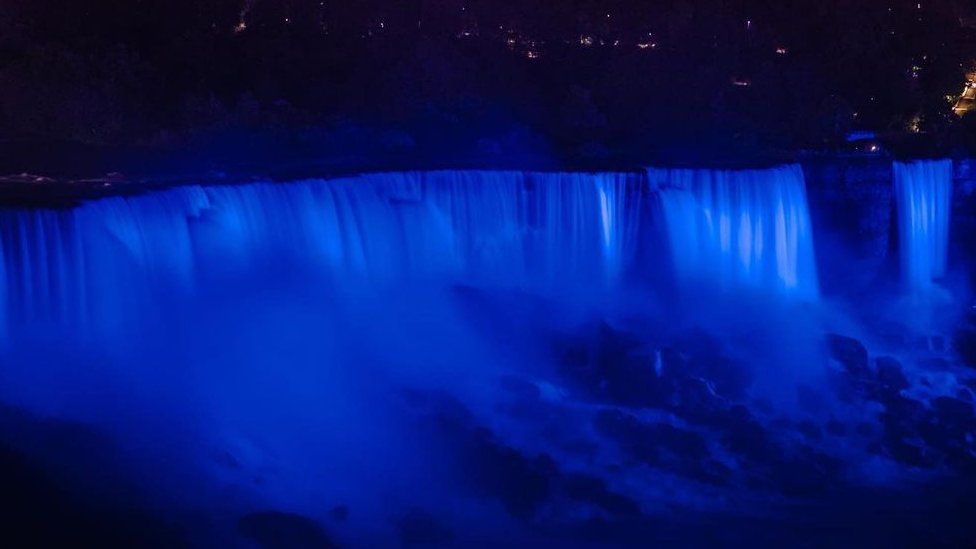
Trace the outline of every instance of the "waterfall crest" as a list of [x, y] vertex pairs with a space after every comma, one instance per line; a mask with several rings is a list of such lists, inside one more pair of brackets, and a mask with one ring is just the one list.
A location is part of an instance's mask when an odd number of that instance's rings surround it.
[[777, 292], [805, 299], [815, 299], [819, 292], [814, 253], [813, 238], [802, 169], [797, 164], [769, 169], [733, 171], [689, 169], [647, 169], [650, 186], [659, 190], [675, 274], [680, 284], [695, 286], [707, 284], [730, 290], [744, 287]]
[[932, 287], [935, 280], [946, 273], [952, 189], [952, 160], [936, 160], [932, 161], [915, 161], [908, 163], [894, 162], [894, 187], [898, 217], [899, 252], [902, 277], [909, 290], [916, 293], [923, 293]]
[[122, 309], [134, 309], [171, 292], [190, 292], [202, 278], [246, 272], [271, 265], [294, 265], [322, 270], [333, 280], [393, 281], [414, 277], [438, 277], [550, 287], [575, 284], [597, 289], [615, 284], [626, 270], [635, 246], [641, 178], [635, 174], [612, 173], [602, 174], [447, 171], [375, 174], [340, 179], [227, 186], [185, 186], [142, 195], [93, 200], [67, 210], [9, 210], [0, 212], [0, 290], [3, 317], [21, 322], [112, 317]]

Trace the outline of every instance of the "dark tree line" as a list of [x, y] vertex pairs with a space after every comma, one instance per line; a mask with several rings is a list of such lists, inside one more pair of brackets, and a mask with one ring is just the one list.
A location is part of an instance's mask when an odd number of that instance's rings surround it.
[[344, 0], [0, 0], [0, 136], [6, 139], [38, 139], [174, 147], [232, 139], [271, 142], [283, 135], [298, 136], [323, 150], [360, 141], [363, 147], [479, 146], [489, 151], [545, 143], [555, 150], [601, 155], [620, 148], [659, 148], [684, 143], [743, 143], [790, 148], [825, 145], [854, 127], [945, 136], [973, 124], [955, 124], [948, 95], [961, 91], [963, 76], [976, 54], [973, 30], [965, 26], [969, 9], [957, 0], [904, 1], [816, 0], [564, 0]]

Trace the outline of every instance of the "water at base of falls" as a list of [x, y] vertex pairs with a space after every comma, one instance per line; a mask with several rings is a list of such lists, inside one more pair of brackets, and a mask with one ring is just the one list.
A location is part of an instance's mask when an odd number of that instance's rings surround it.
[[[292, 183], [197, 186], [86, 202], [70, 210], [0, 210], [0, 470], [0, 480], [16, 491], [21, 471], [4, 460], [9, 446], [62, 481], [69, 508], [103, 509], [109, 534], [130, 528], [153, 539], [150, 521], [187, 535], [192, 546], [221, 547], [305, 534], [308, 546], [380, 547], [429, 543], [461, 546], [612, 545], [748, 545], [771, 530], [770, 545], [795, 545], [798, 538], [837, 545], [836, 533], [810, 538], [817, 525], [847, 521], [858, 542], [867, 522], [883, 534], [893, 521], [937, 524], [913, 508], [894, 515], [886, 505], [916, 496], [849, 498], [865, 484], [885, 486], [938, 450], [970, 468], [970, 450], [949, 427], [916, 448], [917, 433], [933, 434], [932, 425], [961, 425], [965, 379], [917, 372], [914, 361], [877, 356], [867, 335], [826, 334], [858, 323], [824, 314], [830, 302], [811, 306], [818, 284], [802, 173], [789, 167], [739, 172], [660, 170], [626, 174], [479, 172], [394, 173]], [[54, 512], [36, 514], [76, 544], [87, 544], [55, 516], [61, 501], [28, 482], [27, 491], [49, 499]], [[953, 499], [957, 515], [973, 513]]]
[[909, 290], [914, 293], [927, 293], [933, 286], [935, 280], [945, 275], [947, 265], [952, 189], [952, 163], [949, 159], [932, 161], [896, 162], [893, 167], [894, 177], [894, 191], [898, 215], [899, 253], [902, 277]]
[[718, 286], [723, 289], [750, 288], [784, 294], [804, 299], [815, 299], [818, 294], [818, 280], [814, 254], [813, 237], [802, 169], [797, 165], [761, 170], [726, 171], [690, 169], [648, 169], [648, 175], [652, 188], [658, 188], [675, 270], [675, 276], [686, 285]]

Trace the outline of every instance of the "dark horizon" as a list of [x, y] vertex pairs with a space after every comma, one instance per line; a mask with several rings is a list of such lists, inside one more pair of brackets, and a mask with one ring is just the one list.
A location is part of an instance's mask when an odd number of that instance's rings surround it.
[[[355, 157], [379, 163], [398, 155], [477, 157], [487, 164], [511, 155], [548, 156], [557, 164], [594, 164], [681, 154], [789, 157], [799, 151], [843, 152], [867, 145], [849, 142], [854, 135], [873, 135], [878, 148], [899, 155], [969, 155], [976, 151], [976, 132], [967, 101], [959, 99], [976, 64], [976, 20], [962, 1], [860, 3], [803, 1], [770, 4], [741, 1], [673, 2], [350, 2], [339, 4], [307, 0], [84, 2], [5, 0], [0, 6], [0, 22], [7, 31], [0, 40], [0, 135], [9, 150], [48, 147], [55, 164], [63, 155], [68, 173], [79, 148], [110, 159], [97, 167], [109, 174], [131, 154], [208, 157], [215, 170], [247, 158], [267, 157], [267, 162]], [[8, 153], [0, 168], [8, 173], [45, 171], [25, 155]]]

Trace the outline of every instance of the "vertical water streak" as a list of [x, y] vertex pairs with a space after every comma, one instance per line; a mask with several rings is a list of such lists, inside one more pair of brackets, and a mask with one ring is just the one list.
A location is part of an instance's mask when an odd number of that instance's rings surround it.
[[323, 282], [341, 285], [344, 281], [386, 284], [417, 278], [453, 282], [527, 285], [537, 289], [585, 289], [589, 294], [615, 287], [633, 260], [640, 221], [640, 197], [629, 174], [532, 173], [477, 171], [445, 171], [372, 174], [339, 179], [204, 187], [190, 185], [141, 195], [94, 200], [66, 210], [25, 209], [0, 212], [0, 235], [3, 317], [23, 323], [69, 320], [95, 323], [109, 330], [138, 324], [140, 315], [153, 314], [165, 300], [191, 295], [200, 285], [255, 276], [272, 276], [296, 268], [324, 275]]
[[934, 281], [945, 274], [947, 264], [952, 188], [952, 160], [936, 160], [931, 161], [915, 161], [907, 163], [895, 162], [893, 166], [894, 184], [899, 230], [899, 252], [902, 277], [910, 292], [923, 293], [933, 287]]
[[798, 164], [761, 170], [718, 170], [649, 168], [647, 172], [650, 185], [659, 192], [675, 275], [680, 285], [695, 287], [703, 285], [725, 289], [750, 288], [806, 299], [815, 299], [819, 292], [814, 254], [813, 237], [802, 170]]

